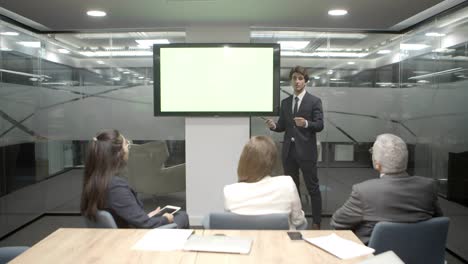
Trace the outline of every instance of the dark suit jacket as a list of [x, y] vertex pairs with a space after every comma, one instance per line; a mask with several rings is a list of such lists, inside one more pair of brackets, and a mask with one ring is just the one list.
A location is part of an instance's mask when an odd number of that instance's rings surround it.
[[302, 100], [296, 115], [298, 117], [302, 117], [306, 119], [308, 123], [308, 128], [296, 127], [293, 119], [294, 117], [292, 112], [293, 102], [293, 96], [290, 96], [282, 101], [280, 115], [274, 131], [279, 132], [285, 131], [282, 152], [283, 163], [289, 153], [289, 149], [291, 142], [291, 138], [294, 137], [297, 156], [302, 160], [311, 160], [316, 161], [317, 159], [316, 132], [319, 132], [323, 130], [323, 118], [322, 103], [320, 99], [306, 92]]
[[384, 176], [378, 179], [374, 179], [362, 182], [353, 186], [351, 195], [344, 205], [333, 214], [331, 222], [331, 226], [337, 229], [352, 229], [363, 242], [367, 243], [374, 227], [376, 223], [380, 221], [397, 222], [404, 222], [408, 223], [421, 221], [442, 215], [442, 211], [438, 203], [437, 188], [437, 182], [429, 178], [417, 176], [411, 176], [405, 173], [398, 175]]
[[162, 225], [169, 224], [167, 218], [161, 216], [149, 218], [146, 212], [144, 211], [142, 202], [138, 199], [135, 191], [131, 189], [126, 180], [122, 178], [114, 176], [109, 183], [107, 190], [107, 196], [105, 210], [110, 212], [113, 216], [119, 228], [131, 227], [136, 228], [154, 228]]

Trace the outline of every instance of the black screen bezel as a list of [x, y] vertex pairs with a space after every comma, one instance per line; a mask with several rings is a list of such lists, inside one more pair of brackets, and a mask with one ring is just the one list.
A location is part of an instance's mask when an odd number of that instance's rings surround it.
[[[280, 73], [280, 45], [276, 43], [175, 43], [173, 44], [155, 44], [153, 47], [153, 72], [154, 70], [153, 94], [154, 116], [212, 116], [216, 117], [221, 116], [231, 117], [248, 116], [277, 116], [279, 112]], [[211, 47], [227, 47], [246, 47], [250, 48], [255, 47], [264, 48], [266, 47], [273, 48], [273, 102], [272, 111], [263, 112], [257, 111], [238, 111], [234, 112], [206, 111], [201, 112], [197, 111], [189, 111], [179, 112], [169, 111], [161, 112], [161, 106], [160, 67], [161, 63], [160, 56], [160, 52], [161, 48], [177, 48], [198, 47], [202, 48]]]

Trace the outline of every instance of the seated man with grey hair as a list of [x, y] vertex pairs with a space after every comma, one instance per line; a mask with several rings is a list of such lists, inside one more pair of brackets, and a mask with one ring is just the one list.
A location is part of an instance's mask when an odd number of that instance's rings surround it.
[[344, 205], [333, 214], [330, 225], [336, 229], [350, 229], [365, 243], [367, 244], [375, 224], [380, 221], [412, 223], [425, 220], [442, 215], [437, 196], [437, 184], [435, 180], [426, 177], [410, 176], [406, 171], [408, 159], [408, 151], [405, 142], [400, 138], [391, 134], [383, 134], [378, 136], [371, 149], [373, 165], [375, 170], [379, 171], [381, 178], [368, 180], [353, 186], [351, 195]]

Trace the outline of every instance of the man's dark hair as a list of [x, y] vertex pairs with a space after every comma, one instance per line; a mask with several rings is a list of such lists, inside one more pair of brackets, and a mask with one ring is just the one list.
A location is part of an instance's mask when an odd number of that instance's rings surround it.
[[306, 84], [309, 80], [309, 76], [306, 68], [305, 68], [301, 66], [294, 66], [290, 71], [289, 76], [289, 80], [291, 80], [292, 76], [294, 73], [298, 73], [304, 76], [304, 77]]

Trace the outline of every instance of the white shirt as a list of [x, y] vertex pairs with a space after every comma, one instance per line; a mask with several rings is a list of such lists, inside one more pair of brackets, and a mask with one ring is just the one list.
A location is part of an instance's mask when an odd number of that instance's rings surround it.
[[278, 213], [285, 213], [289, 214], [289, 220], [290, 228], [293, 229], [306, 223], [306, 221], [297, 190], [295, 184], [290, 176], [277, 176], [273, 177], [267, 176], [260, 181], [253, 183], [235, 183], [224, 187], [224, 202], [225, 210], [238, 214], [249, 215], [256, 215]]
[[295, 98], [297, 97], [299, 99], [298, 102], [297, 110], [299, 110], [300, 105], [304, 96], [306, 92], [306, 89], [303, 89], [303, 90], [300, 94], [296, 96], [295, 94], [293, 95], [292, 108], [292, 113], [294, 113]]

